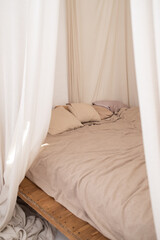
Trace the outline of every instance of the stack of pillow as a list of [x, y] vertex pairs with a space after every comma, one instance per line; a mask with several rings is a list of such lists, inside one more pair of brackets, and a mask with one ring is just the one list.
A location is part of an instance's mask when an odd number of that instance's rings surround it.
[[[112, 116], [114, 112], [115, 111], [111, 111], [111, 105], [110, 105], [108, 110], [108, 106], [104, 106], [104, 100], [102, 106], [100, 102], [96, 102], [92, 103], [95, 105], [91, 105], [84, 103], [72, 103], [65, 106], [61, 106], [55, 107], [52, 111], [51, 119], [50, 123], [49, 130], [48, 132], [52, 135], [53, 135], [64, 132], [65, 131], [75, 129], [83, 126], [83, 123], [88, 122], [97, 122]], [[125, 105], [121, 106], [119, 107], [124, 107]], [[108, 105], [108, 101], [106, 101], [107, 103]], [[116, 111], [118, 110], [117, 108]]]

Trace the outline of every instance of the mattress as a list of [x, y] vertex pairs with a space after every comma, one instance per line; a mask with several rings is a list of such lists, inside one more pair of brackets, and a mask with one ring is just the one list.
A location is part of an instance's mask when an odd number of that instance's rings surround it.
[[118, 114], [100, 122], [87, 124], [83, 127], [75, 130], [65, 132], [54, 136], [48, 135], [37, 158], [27, 174], [27, 177], [40, 187], [41, 189], [54, 198], [78, 217], [88, 222], [97, 229], [105, 236], [113, 240], [155, 240], [156, 238], [152, 214], [146, 170], [139, 113], [138, 108], [123, 108]]

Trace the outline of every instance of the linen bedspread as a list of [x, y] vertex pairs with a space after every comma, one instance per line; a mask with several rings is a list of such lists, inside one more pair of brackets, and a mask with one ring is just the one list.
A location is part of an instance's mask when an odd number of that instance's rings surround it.
[[28, 172], [27, 177], [35, 183], [48, 194], [54, 198], [77, 216], [86, 221], [99, 230], [105, 236], [113, 240], [154, 240], [156, 239], [152, 215], [144, 155], [141, 128], [138, 108], [134, 108], [126, 109], [124, 108], [115, 116], [92, 125], [88, 124], [81, 128], [53, 136], [48, 135], [35, 162]]

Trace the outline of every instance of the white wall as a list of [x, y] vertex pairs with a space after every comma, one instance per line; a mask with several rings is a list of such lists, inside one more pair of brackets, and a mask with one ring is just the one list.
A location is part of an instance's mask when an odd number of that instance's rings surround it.
[[68, 79], [67, 74], [68, 76], [67, 63], [67, 31], [66, 26], [67, 28], [66, 19], [66, 8], [65, 3], [66, 5], [66, 0], [60, 0], [60, 10], [59, 17], [58, 36], [57, 55], [56, 63], [55, 76], [54, 91], [53, 102], [53, 106], [66, 104], [68, 101]]

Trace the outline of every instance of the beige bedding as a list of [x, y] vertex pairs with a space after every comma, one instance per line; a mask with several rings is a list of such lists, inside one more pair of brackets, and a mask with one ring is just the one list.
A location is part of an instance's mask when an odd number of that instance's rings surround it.
[[90, 126], [87, 125], [81, 128], [63, 133], [55, 136], [48, 135], [39, 155], [34, 164], [26, 175], [41, 188], [76, 215], [89, 223], [95, 227], [105, 236], [113, 240], [154, 240], [156, 239], [152, 216], [145, 164], [140, 123], [138, 107], [129, 109], [122, 109], [119, 114], [94, 125]]

